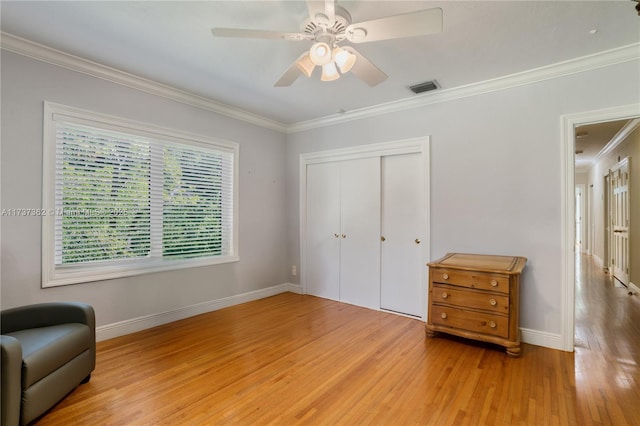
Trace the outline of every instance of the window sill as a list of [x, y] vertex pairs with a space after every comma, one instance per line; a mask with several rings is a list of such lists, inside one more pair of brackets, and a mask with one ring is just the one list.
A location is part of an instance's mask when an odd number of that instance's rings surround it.
[[43, 272], [42, 288], [46, 288], [114, 279], [153, 273], [190, 268], [202, 267], [237, 262], [239, 261], [239, 256], [222, 256], [218, 257], [178, 260], [155, 260], [145, 259], [141, 261], [110, 262], [107, 264], [103, 263], [98, 265], [94, 264], [74, 265], [57, 267], [52, 271]]

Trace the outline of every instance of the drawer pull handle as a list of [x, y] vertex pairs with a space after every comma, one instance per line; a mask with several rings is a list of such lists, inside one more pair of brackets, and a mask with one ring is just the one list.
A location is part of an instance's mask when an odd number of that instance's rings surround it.
[[447, 314], [443, 312], [441, 314], [441, 318], [444, 319], [448, 318], [447, 317]]
[[447, 280], [448, 278], [449, 280], [449, 275], [446, 273], [443, 274], [443, 279]]
[[494, 280], [491, 280], [490, 284], [492, 285], [490, 286], [497, 287], [498, 285], [498, 284], [497, 280], [493, 279]]
[[346, 234], [343, 234], [341, 235], [343, 239], [346, 238]]
[[339, 238], [339, 234], [335, 233], [334, 236], [335, 238]]
[[496, 328], [497, 324], [494, 321], [490, 321], [489, 324], [490, 327], [492, 328]]
[[442, 298], [445, 299], [447, 299], [449, 296], [447, 292], [443, 292], [442, 294]]
[[496, 306], [497, 305], [497, 301], [495, 299], [491, 298], [489, 301], [489, 302], [492, 306]]

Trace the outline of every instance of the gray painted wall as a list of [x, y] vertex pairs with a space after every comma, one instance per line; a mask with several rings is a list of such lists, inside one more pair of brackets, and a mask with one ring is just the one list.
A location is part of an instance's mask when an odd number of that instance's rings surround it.
[[521, 327], [553, 334], [561, 333], [561, 265], [562, 257], [561, 234], [561, 115], [570, 114], [639, 102], [640, 92], [638, 61], [608, 67], [509, 89], [289, 135], [287, 147], [289, 254], [291, 264], [299, 264], [298, 193], [299, 157], [302, 153], [431, 135], [431, 223], [430, 252], [433, 260], [449, 252], [519, 255], [529, 258], [522, 279], [521, 306]]
[[240, 143], [240, 262], [236, 263], [48, 289], [40, 288], [40, 221], [35, 218], [2, 218], [1, 308], [50, 300], [81, 300], [96, 306], [98, 325], [111, 324], [290, 282], [298, 283], [300, 278], [288, 275], [290, 265], [299, 265], [299, 154], [308, 152], [431, 135], [431, 254], [434, 259], [450, 251], [522, 255], [529, 259], [523, 278], [521, 327], [548, 333], [560, 333], [561, 299], [561, 115], [569, 114], [640, 102], [640, 66], [634, 61], [496, 92], [286, 135], [132, 89], [3, 51], [2, 56], [2, 208], [37, 208], [41, 205], [42, 167], [42, 102], [46, 100]]
[[43, 101], [49, 101], [239, 143], [240, 147], [239, 247], [240, 261], [236, 263], [173, 271], [98, 282], [45, 289], [41, 288], [41, 225], [38, 217], [2, 217], [2, 254], [1, 307], [6, 308], [25, 304], [58, 300], [76, 300], [92, 304], [96, 308], [97, 325], [105, 325], [153, 314], [171, 311], [184, 307], [285, 283], [287, 279], [287, 241], [285, 168], [286, 140], [285, 135], [166, 99], [18, 55], [2, 51], [2, 122], [1, 179], [3, 208], [40, 208], [42, 196], [42, 139]]

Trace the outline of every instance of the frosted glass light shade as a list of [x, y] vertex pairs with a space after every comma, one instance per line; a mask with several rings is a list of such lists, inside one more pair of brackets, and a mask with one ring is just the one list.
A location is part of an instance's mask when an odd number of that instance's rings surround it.
[[333, 58], [336, 64], [340, 70], [343, 74], [349, 72], [355, 63], [356, 61], [356, 56], [345, 50], [337, 46], [333, 51]]
[[296, 62], [297, 65], [300, 70], [305, 76], [310, 77], [315, 67], [315, 65], [312, 61], [309, 53], [307, 53], [301, 58]]
[[322, 73], [321, 80], [324, 81], [332, 81], [338, 79], [340, 76], [334, 62], [330, 62], [322, 66]]
[[312, 62], [316, 65], [322, 66], [332, 61], [332, 53], [329, 45], [323, 42], [316, 42], [311, 48], [309, 52], [310, 58]]

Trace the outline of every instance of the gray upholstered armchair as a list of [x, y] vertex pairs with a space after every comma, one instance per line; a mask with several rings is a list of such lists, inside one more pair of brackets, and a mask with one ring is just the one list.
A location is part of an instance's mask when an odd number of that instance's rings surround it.
[[83, 303], [56, 302], [17, 307], [0, 312], [1, 345], [1, 390], [0, 425], [5, 426], [27, 424], [40, 416], [80, 384], [88, 381], [95, 367], [96, 351], [95, 326], [95, 315], [92, 307]]

